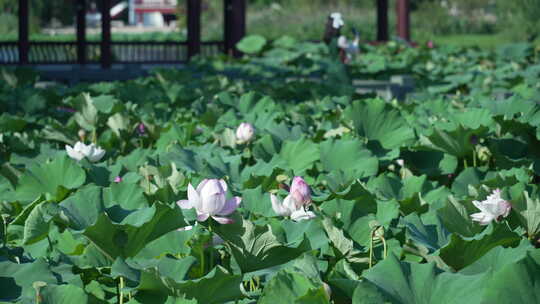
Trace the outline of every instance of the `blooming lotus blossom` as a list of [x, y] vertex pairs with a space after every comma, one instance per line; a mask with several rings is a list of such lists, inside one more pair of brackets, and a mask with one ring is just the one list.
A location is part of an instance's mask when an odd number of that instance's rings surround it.
[[239, 143], [243, 143], [247, 142], [251, 140], [254, 134], [255, 130], [252, 124], [243, 122], [239, 125], [236, 131], [236, 137]]
[[307, 211], [303, 205], [298, 206], [299, 204], [290, 194], [285, 198], [283, 202], [274, 194], [270, 194], [271, 201], [272, 203], [272, 207], [275, 213], [281, 216], [290, 217], [294, 221], [300, 221], [310, 219], [317, 216], [311, 211]]
[[472, 220], [479, 222], [480, 225], [488, 225], [491, 221], [495, 220], [497, 223], [500, 217], [506, 217], [509, 215], [511, 208], [511, 204], [507, 201], [502, 198], [500, 189], [496, 189], [483, 201], [473, 201], [474, 206], [482, 212], [476, 213], [471, 215]]
[[341, 13], [337, 12], [335, 12], [331, 14], [330, 17], [332, 20], [332, 24], [333, 28], [338, 29], [344, 26], [344, 21], [343, 21]]
[[232, 213], [237, 209], [241, 201], [241, 197], [234, 197], [228, 200], [226, 199], [227, 185], [224, 180], [212, 179], [205, 179], [198, 185], [196, 189], [190, 184], [188, 186], [188, 200], [181, 200], [176, 203], [183, 209], [188, 209], [195, 208], [197, 213], [197, 221], [201, 222], [205, 221], [210, 217], [222, 224], [228, 224], [233, 222], [233, 220], [229, 218], [223, 217]]
[[94, 144], [86, 145], [82, 142], [79, 141], [72, 147], [68, 145], [65, 146], [68, 156], [75, 160], [79, 161], [86, 157], [90, 162], [96, 162], [100, 160], [105, 154], [105, 150], [99, 147]]
[[273, 194], [270, 195], [272, 207], [276, 214], [281, 216], [290, 217], [293, 221], [298, 221], [310, 219], [316, 217], [315, 213], [305, 210], [311, 202], [311, 196], [309, 187], [302, 178], [298, 176], [294, 178], [291, 186], [289, 195], [282, 201], [278, 197]]

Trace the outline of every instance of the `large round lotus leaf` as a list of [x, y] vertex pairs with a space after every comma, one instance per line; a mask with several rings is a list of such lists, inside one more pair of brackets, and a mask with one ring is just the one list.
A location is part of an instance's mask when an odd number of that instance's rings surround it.
[[239, 50], [245, 53], [252, 54], [260, 52], [266, 44], [266, 42], [267, 42], [265, 38], [259, 35], [252, 35], [245, 37], [239, 42], [236, 45], [238, 49]]
[[463, 299], [467, 299], [466, 303], [482, 303], [482, 293], [478, 291], [484, 288], [488, 274], [484, 273], [479, 275], [465, 275], [454, 273], [443, 272], [436, 267], [434, 263], [424, 264], [409, 263], [400, 261], [392, 254], [386, 259], [364, 273], [364, 278], [373, 284], [389, 299], [391, 303], [414, 304], [444, 303], [453, 304], [458, 304], [463, 303]]
[[74, 161], [66, 157], [60, 157], [55, 159], [51, 162], [40, 165], [31, 166], [25, 174], [20, 178], [18, 187], [16, 191], [18, 200], [29, 202], [43, 194], [49, 199], [60, 201], [67, 195], [68, 189], [74, 189], [81, 186], [84, 182], [86, 178], [85, 171]]
[[374, 140], [379, 141], [384, 148], [389, 149], [397, 148], [404, 144], [409, 143], [415, 138], [414, 132], [398, 109], [393, 107], [380, 99], [356, 100], [349, 106], [345, 112], [346, 118], [353, 121], [355, 129], [359, 136], [365, 137], [369, 140]]

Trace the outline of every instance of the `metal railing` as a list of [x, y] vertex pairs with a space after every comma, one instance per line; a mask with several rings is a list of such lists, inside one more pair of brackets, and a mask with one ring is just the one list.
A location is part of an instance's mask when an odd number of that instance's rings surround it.
[[[174, 41], [160, 42], [149, 41], [143, 42], [111, 42], [111, 51], [112, 63], [139, 63], [141, 64], [178, 63], [188, 62], [188, 46], [187, 42], [178, 42]], [[66, 64], [89, 63], [99, 63], [101, 58], [101, 46], [100, 42], [86, 42], [84, 46], [86, 57], [85, 59], [78, 58], [78, 43], [75, 41], [71, 42], [30, 42], [28, 52], [28, 64]], [[0, 42], [0, 64], [19, 64], [19, 46], [18, 42]], [[218, 55], [224, 51], [224, 41], [207, 41], [201, 43], [200, 55], [205, 57]]]

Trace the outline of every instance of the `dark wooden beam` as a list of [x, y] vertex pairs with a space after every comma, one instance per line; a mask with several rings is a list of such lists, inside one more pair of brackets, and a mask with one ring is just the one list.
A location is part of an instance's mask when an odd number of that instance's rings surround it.
[[87, 59], [86, 36], [86, 0], [77, 0], [76, 5], [76, 23], [77, 29], [76, 27], [77, 33], [77, 60], [79, 64], [86, 64]]
[[223, 52], [226, 54], [230, 54], [231, 46], [231, 38], [230, 33], [231, 35], [231, 30], [230, 28], [231, 24], [230, 17], [231, 19], [232, 1], [230, 0], [223, 0], [223, 9], [224, 7], [223, 16], [223, 31], [224, 47]]
[[225, 25], [224, 26], [225, 52], [234, 56], [238, 57], [242, 55], [240, 51], [237, 50], [235, 46], [246, 34], [246, 0], [224, 0], [225, 13], [224, 18]]
[[377, 41], [388, 41], [389, 37], [389, 33], [388, 10], [388, 0], [376, 0], [377, 2]]
[[397, 0], [396, 6], [397, 24], [397, 32], [399, 37], [404, 40], [410, 41], [410, 0]]
[[18, 22], [18, 40], [19, 62], [21, 64], [27, 64], [29, 61], [28, 55], [29, 51], [29, 0], [19, 0]]
[[110, 68], [112, 64], [111, 39], [111, 17], [110, 12], [111, 4], [111, 0], [101, 0], [101, 16], [102, 20], [101, 25], [102, 25], [101, 32], [102, 30], [101, 44], [101, 64], [103, 68]]
[[188, 58], [189, 58], [200, 53], [201, 43], [201, 0], [187, 0], [187, 30]]

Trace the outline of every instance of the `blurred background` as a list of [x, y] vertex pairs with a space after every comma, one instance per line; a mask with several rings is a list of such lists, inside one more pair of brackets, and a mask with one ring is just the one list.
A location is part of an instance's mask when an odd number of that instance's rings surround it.
[[[540, 0], [411, 0], [411, 26], [412, 40], [419, 43], [431, 40], [439, 44], [450, 44], [464, 46], [476, 45], [481, 47], [490, 48], [506, 43], [520, 41], [538, 42], [540, 29]], [[376, 29], [376, 13], [374, 0], [249, 0], [247, 19], [248, 34], [258, 34], [270, 39], [275, 39], [284, 35], [288, 35], [301, 40], [320, 40], [328, 14], [332, 12], [340, 12], [344, 15], [346, 32], [353, 26], [359, 30], [363, 40], [374, 40]], [[134, 18], [125, 4], [129, 1], [113, 1], [113, 7], [118, 5], [113, 24], [113, 40], [184, 40], [186, 36], [184, 9], [185, 4], [183, 0], [151, 0], [146, 2], [156, 5], [173, 5], [177, 8], [173, 14], [156, 12], [152, 17]], [[74, 17], [75, 15], [74, 0], [31, 0], [31, 40], [44, 40], [75, 41]], [[200, 0], [203, 1], [202, 41], [221, 39], [223, 33], [223, 0]], [[0, 41], [17, 40], [17, 0], [0, 0]], [[394, 1], [390, 0], [390, 35], [394, 36], [395, 26]], [[88, 40], [100, 40], [99, 29], [89, 27]], [[90, 15], [92, 9], [99, 9], [98, 4], [89, 0], [87, 11]], [[87, 21], [93, 17], [87, 15]]]

